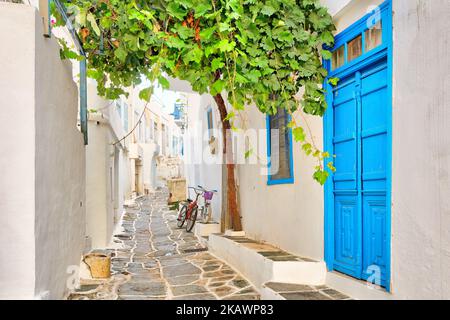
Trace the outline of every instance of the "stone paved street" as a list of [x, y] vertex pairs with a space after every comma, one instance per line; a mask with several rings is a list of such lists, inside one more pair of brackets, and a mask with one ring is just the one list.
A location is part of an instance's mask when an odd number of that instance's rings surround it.
[[108, 250], [112, 256], [112, 276], [110, 280], [101, 284], [84, 284], [69, 296], [69, 299], [93, 299], [108, 300], [112, 299], [153, 300], [178, 299], [196, 300], [219, 299], [254, 300], [259, 299], [259, 294], [254, 289], [249, 282], [222, 261], [205, 251], [189, 252], [189, 250], [203, 248], [196, 236], [176, 227], [176, 211], [171, 211], [167, 205], [167, 190], [157, 192], [140, 200], [141, 208], [128, 208], [123, 220], [121, 233], [115, 236], [115, 242], [121, 248]]

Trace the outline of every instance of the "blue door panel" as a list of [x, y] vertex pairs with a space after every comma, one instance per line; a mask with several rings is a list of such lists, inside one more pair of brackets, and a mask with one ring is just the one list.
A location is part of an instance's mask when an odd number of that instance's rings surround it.
[[335, 190], [356, 190], [356, 148], [356, 138], [351, 140], [335, 144], [335, 152], [336, 158], [335, 165], [337, 169], [336, 173], [334, 176]]
[[387, 179], [386, 166], [386, 136], [382, 135], [365, 139], [362, 141], [362, 147], [364, 151], [363, 155], [362, 178], [362, 187], [364, 192], [373, 191], [381, 191], [386, 192], [386, 183]]
[[387, 100], [387, 91], [385, 87], [381, 89], [370, 93], [366, 95], [362, 95], [361, 99], [362, 107], [362, 136], [365, 137], [376, 134], [381, 132], [385, 133], [387, 131], [386, 124], [386, 105], [382, 102]]
[[385, 63], [375, 66], [367, 71], [362, 73], [361, 80], [361, 91], [362, 117], [361, 121], [362, 133], [363, 138], [387, 132], [387, 99], [388, 94], [387, 87], [387, 67]]
[[361, 70], [362, 87], [362, 93], [365, 94], [369, 91], [373, 91], [380, 87], [387, 86], [387, 65], [386, 60], [377, 63], [371, 64], [368, 68]]
[[363, 245], [363, 279], [366, 279], [371, 276], [374, 277], [380, 277], [379, 280], [374, 279], [376, 283], [384, 286], [386, 285], [387, 235], [386, 229], [387, 223], [386, 196], [364, 196], [363, 215], [364, 240]]
[[386, 179], [386, 134], [379, 134], [381, 135], [367, 137], [362, 139], [362, 160], [363, 180]]
[[344, 79], [334, 90], [334, 98], [333, 102], [334, 116], [334, 134], [333, 139], [335, 159], [335, 166], [337, 169], [336, 173], [333, 177], [334, 185], [334, 190], [356, 190], [357, 186], [356, 184], [357, 178], [356, 174], [357, 168], [357, 161], [356, 163], [357, 152], [356, 129], [357, 131], [356, 98], [354, 91], [355, 85], [355, 76]]
[[334, 108], [334, 116], [335, 126], [334, 141], [339, 142], [344, 141], [350, 138], [355, 139], [356, 127], [356, 103], [354, 97], [352, 99]]
[[340, 271], [345, 272], [356, 277], [360, 277], [361, 269], [360, 253], [361, 251], [361, 238], [359, 230], [361, 225], [360, 216], [358, 212], [357, 197], [349, 195], [349, 196], [336, 195], [335, 198], [335, 251], [335, 268]]
[[345, 103], [349, 100], [352, 100], [356, 97], [354, 95], [355, 79], [353, 74], [352, 77], [348, 77], [344, 79], [341, 79], [337, 87], [334, 88], [333, 93], [333, 106], [335, 107], [339, 106], [344, 103]]

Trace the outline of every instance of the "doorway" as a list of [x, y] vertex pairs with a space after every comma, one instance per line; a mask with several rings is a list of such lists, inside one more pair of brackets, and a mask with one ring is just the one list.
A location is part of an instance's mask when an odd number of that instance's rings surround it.
[[340, 78], [336, 86], [327, 84], [327, 96], [328, 108], [324, 121], [324, 133], [326, 150], [334, 155], [334, 164], [337, 170], [327, 183], [325, 190], [325, 253], [328, 269], [344, 273], [358, 279], [367, 280], [389, 289], [390, 267], [390, 210], [391, 156], [392, 75], [391, 66], [391, 22], [390, 6], [388, 2], [382, 6], [382, 13], [377, 21], [371, 26], [367, 26], [368, 15], [337, 36], [332, 60], [326, 64], [331, 77]]

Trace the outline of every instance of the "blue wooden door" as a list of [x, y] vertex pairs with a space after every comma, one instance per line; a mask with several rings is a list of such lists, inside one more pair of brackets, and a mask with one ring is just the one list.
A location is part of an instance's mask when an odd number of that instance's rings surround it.
[[362, 226], [361, 205], [359, 201], [360, 184], [358, 171], [359, 161], [358, 135], [360, 131], [358, 118], [359, 100], [358, 94], [360, 86], [360, 73], [356, 72], [342, 79], [339, 84], [333, 91], [333, 103], [334, 125], [333, 146], [335, 157], [335, 164], [337, 171], [333, 178], [334, 192], [334, 240], [335, 248], [334, 265], [335, 269], [355, 277], [361, 278], [362, 260]]
[[381, 276], [381, 284], [386, 285], [386, 279], [388, 236], [387, 231], [388, 227], [387, 210], [388, 172], [387, 167], [389, 154], [388, 150], [389, 146], [387, 126], [388, 116], [391, 112], [388, 97], [388, 74], [387, 61], [383, 60], [361, 72], [361, 84], [360, 99], [361, 109], [360, 132], [361, 185], [363, 244], [362, 278], [365, 279], [373, 272], [374, 268], [378, 268]]
[[324, 137], [325, 149], [335, 156], [334, 163], [337, 170], [331, 179], [327, 181], [325, 188], [325, 257], [329, 270], [336, 270], [357, 278], [371, 280], [389, 289], [390, 273], [390, 205], [391, 166], [392, 64], [392, 1], [388, 0], [336, 36], [331, 58], [324, 63], [329, 73], [328, 78], [340, 78], [336, 87], [325, 81], [328, 109], [324, 118]]
[[333, 178], [334, 226], [334, 247], [333, 268], [359, 279], [365, 279], [377, 272], [381, 277], [379, 284], [386, 285], [387, 251], [388, 235], [387, 202], [388, 174], [387, 176], [388, 144], [387, 126], [389, 108], [388, 97], [388, 75], [387, 60], [385, 58], [346, 75], [333, 90], [332, 96], [333, 118], [333, 132], [332, 143], [335, 156], [336, 173]]

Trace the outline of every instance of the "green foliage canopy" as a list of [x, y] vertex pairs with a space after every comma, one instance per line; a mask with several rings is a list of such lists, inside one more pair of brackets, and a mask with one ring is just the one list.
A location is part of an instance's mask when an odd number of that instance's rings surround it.
[[[152, 82], [157, 81], [164, 87], [170, 87], [163, 74], [179, 79], [187, 80], [198, 93], [209, 93], [213, 96], [224, 93], [235, 111], [243, 110], [247, 104], [255, 104], [262, 113], [274, 114], [280, 106], [292, 113], [299, 108], [309, 114], [322, 116], [327, 108], [322, 85], [327, 74], [321, 63], [321, 58], [330, 59], [331, 53], [323, 47], [333, 45], [335, 28], [331, 17], [318, 0], [149, 0], [65, 0], [65, 4], [69, 14], [73, 17], [88, 56], [88, 75], [97, 80], [100, 94], [110, 99], [115, 99], [124, 92], [122, 88], [140, 84], [144, 76]], [[327, 155], [314, 149], [307, 141], [302, 128], [292, 123], [295, 139], [304, 145], [302, 149], [318, 158], [320, 163]], [[314, 178], [322, 183], [326, 180], [327, 173], [320, 164]], [[300, 103], [293, 97], [304, 87], [304, 95]], [[151, 93], [151, 88], [141, 91], [141, 98], [148, 99]]]

